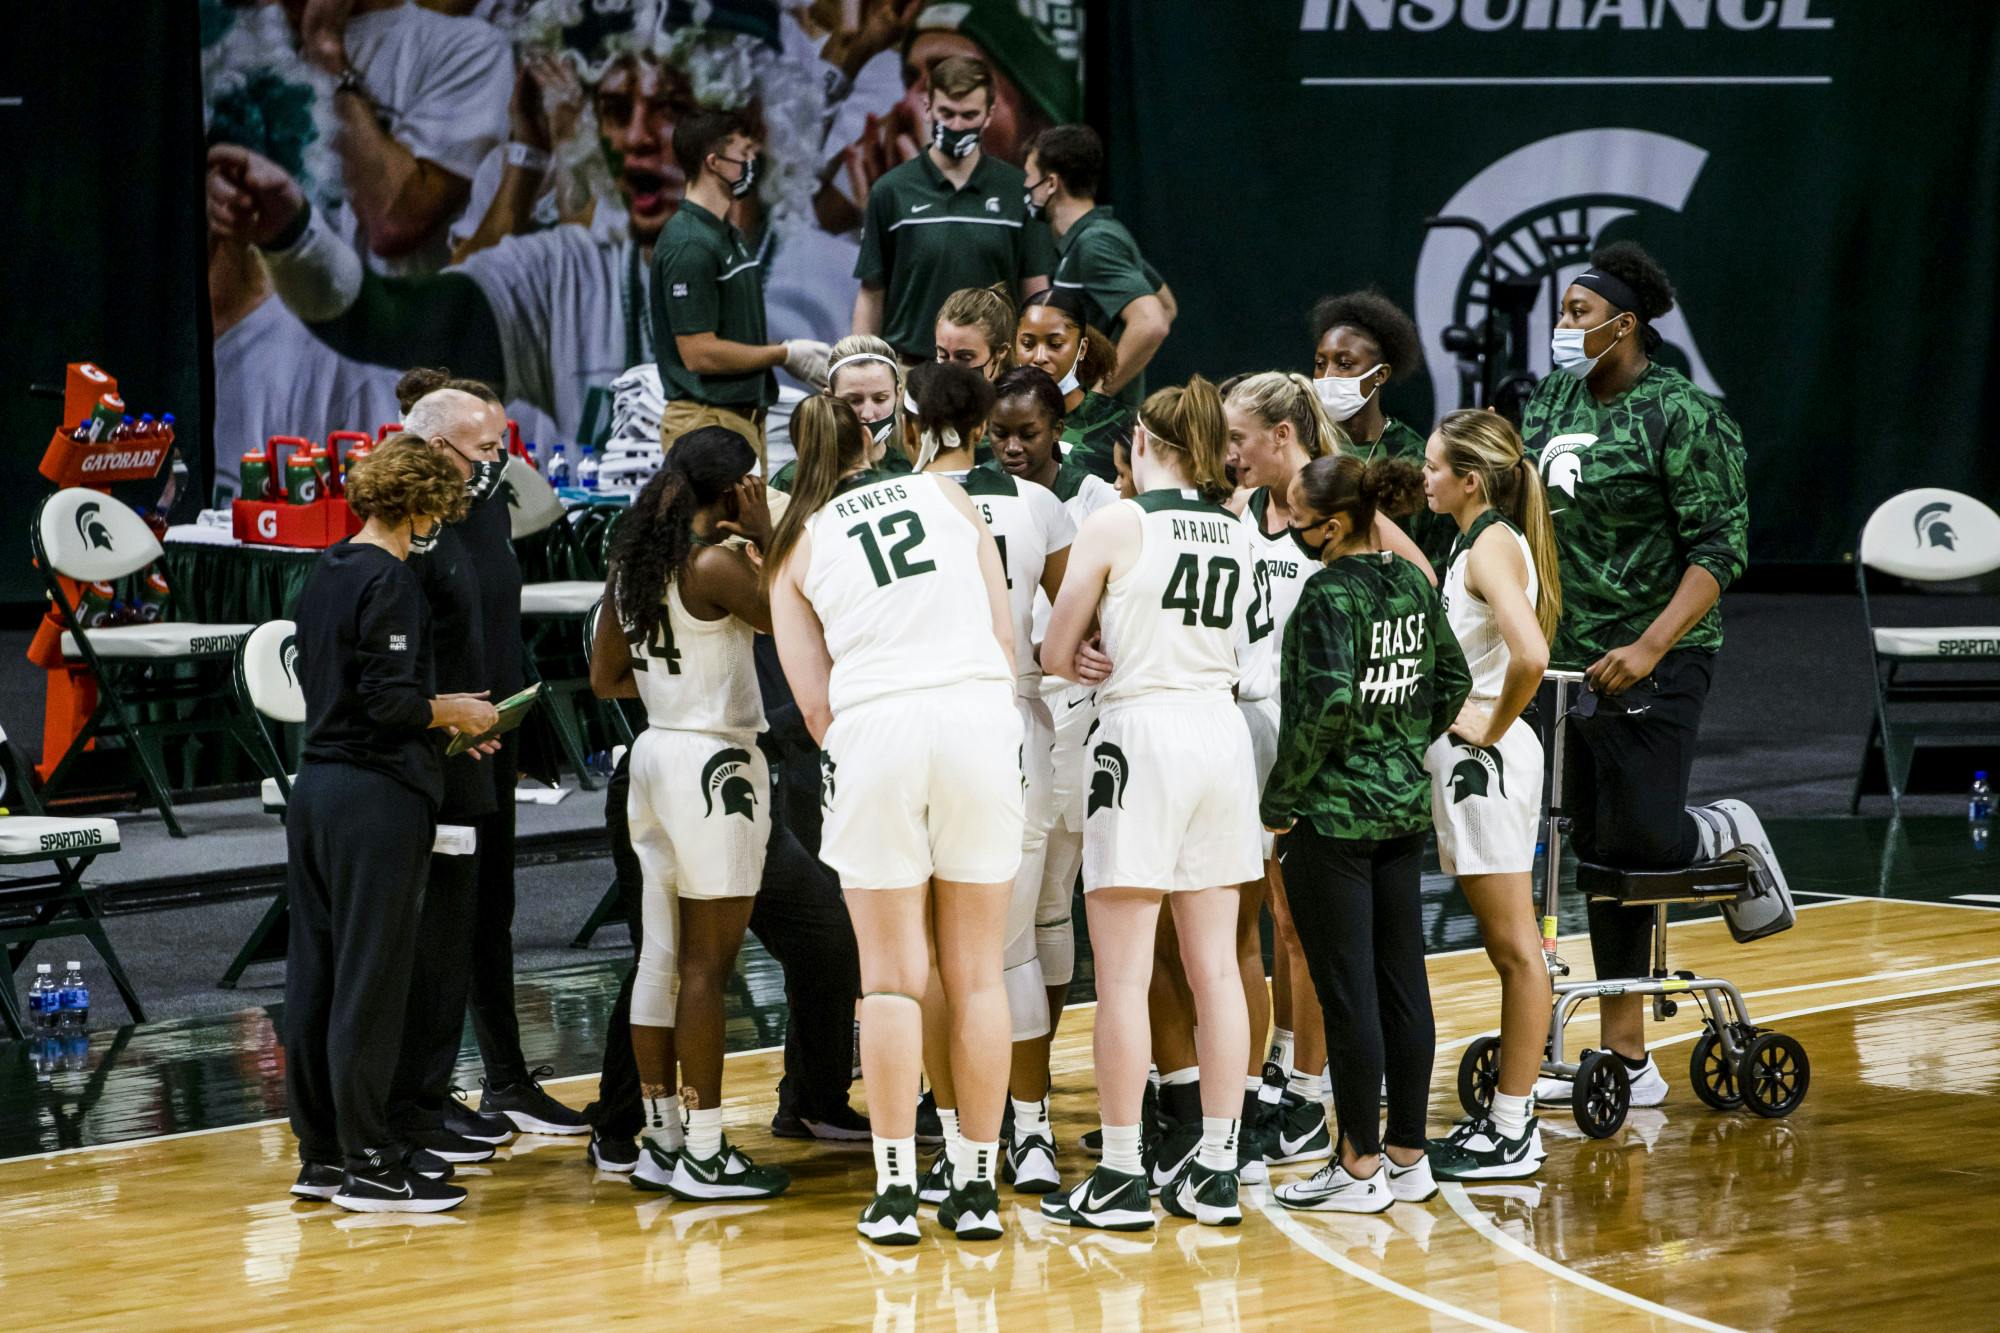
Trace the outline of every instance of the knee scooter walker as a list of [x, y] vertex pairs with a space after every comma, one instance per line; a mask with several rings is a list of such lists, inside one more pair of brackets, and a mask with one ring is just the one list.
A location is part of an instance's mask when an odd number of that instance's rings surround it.
[[[1703, 1030], [1691, 1050], [1689, 1070], [1692, 1089], [1705, 1104], [1720, 1111], [1744, 1107], [1764, 1117], [1786, 1117], [1804, 1100], [1811, 1074], [1805, 1049], [1791, 1036], [1756, 1028], [1740, 991], [1731, 982], [1667, 969], [1667, 908], [1670, 903], [1732, 902], [1751, 893], [1749, 864], [1729, 858], [1668, 871], [1627, 871], [1580, 861], [1576, 885], [1585, 895], [1655, 912], [1651, 976], [1568, 982], [1569, 966], [1555, 953], [1562, 836], [1570, 826], [1564, 807], [1563, 777], [1568, 717], [1586, 682], [1582, 672], [1549, 671], [1546, 678], [1555, 685], [1555, 718], [1543, 892], [1543, 949], [1554, 983], [1554, 1003], [1541, 1075], [1573, 1081], [1572, 1115], [1587, 1136], [1605, 1138], [1622, 1127], [1630, 1106], [1629, 1076], [1621, 1059], [1611, 1050], [1585, 1050], [1573, 1065], [1564, 1059], [1564, 1026], [1584, 1001], [1624, 995], [1651, 996], [1656, 1021], [1676, 1014], [1680, 996], [1691, 997], [1703, 1013]], [[1488, 1113], [1497, 1085], [1501, 1041], [1490, 1034], [1473, 1042], [1459, 1063], [1458, 1094], [1467, 1115]]]

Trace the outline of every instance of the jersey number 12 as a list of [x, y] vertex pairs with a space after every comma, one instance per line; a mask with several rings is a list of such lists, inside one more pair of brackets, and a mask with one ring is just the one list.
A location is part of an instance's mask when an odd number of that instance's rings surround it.
[[[912, 577], [936, 570], [935, 563], [927, 559], [911, 559], [910, 554], [924, 539], [926, 534], [920, 517], [912, 511], [896, 511], [883, 516], [872, 525], [863, 522], [847, 530], [847, 535], [860, 541], [877, 586], [887, 586], [892, 580]], [[895, 537], [900, 530], [902, 535], [888, 548], [886, 561], [876, 537], [878, 531], [883, 539]]]

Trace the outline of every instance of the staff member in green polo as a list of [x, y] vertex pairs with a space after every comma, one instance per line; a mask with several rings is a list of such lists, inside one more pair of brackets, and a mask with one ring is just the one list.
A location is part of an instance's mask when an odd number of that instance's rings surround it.
[[657, 241], [650, 299], [660, 375], [667, 402], [660, 421], [665, 445], [702, 426], [722, 426], [754, 441], [763, 467], [765, 410], [778, 398], [774, 367], [815, 386], [824, 384], [828, 350], [824, 343], [804, 339], [768, 343], [760, 259], [728, 216], [733, 201], [749, 194], [756, 180], [760, 149], [741, 117], [730, 111], [699, 111], [678, 121], [673, 134], [673, 152], [688, 183], [683, 200]]
[[1116, 348], [1116, 370], [1098, 388], [1100, 392], [1136, 406], [1144, 396], [1144, 370], [1168, 334], [1178, 309], [1174, 296], [1156, 270], [1145, 261], [1131, 232], [1095, 199], [1105, 162], [1101, 138], [1088, 125], [1068, 124], [1045, 130], [1036, 138], [1026, 158], [1026, 202], [1031, 216], [1045, 218], [1052, 230], [1058, 259], [1051, 285], [1083, 294], [1085, 323], [1108, 333]]
[[861, 283], [854, 307], [853, 332], [883, 336], [909, 364], [933, 360], [935, 317], [954, 291], [1003, 283], [1023, 298], [1047, 287], [1054, 256], [1047, 226], [1028, 217], [1022, 169], [984, 154], [979, 141], [993, 117], [992, 75], [983, 60], [957, 55], [940, 61], [930, 72], [927, 111], [932, 127], [931, 144], [923, 153], [883, 174], [870, 191], [855, 276]]

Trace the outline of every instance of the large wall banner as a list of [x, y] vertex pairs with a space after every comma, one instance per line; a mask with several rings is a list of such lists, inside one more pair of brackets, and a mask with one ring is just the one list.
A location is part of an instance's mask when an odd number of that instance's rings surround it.
[[[1391, 389], [1390, 410], [1421, 426], [1469, 395], [1462, 354], [1446, 347], [1491, 324], [1511, 338], [1505, 360], [1534, 375], [1547, 373], [1551, 299], [1603, 241], [1636, 239], [1659, 259], [1679, 288], [1663, 352], [1740, 419], [1751, 456], [1754, 558], [1767, 562], [1841, 560], [1871, 507], [1896, 490], [1920, 484], [1952, 486], [2000, 503], [1996, 295], [2000, 295], [2000, 7], [1989, 3], [1874, 4], [1847, 0], [1270, 0], [1241, 4], [1132, 0], [1112, 5], [1105, 84], [1114, 117], [1112, 196], [1179, 297], [1183, 311], [1153, 376], [1311, 366], [1307, 309], [1318, 296], [1376, 285], [1413, 314], [1425, 339], [1424, 367]], [[1433, 216], [1478, 224], [1426, 229]]]

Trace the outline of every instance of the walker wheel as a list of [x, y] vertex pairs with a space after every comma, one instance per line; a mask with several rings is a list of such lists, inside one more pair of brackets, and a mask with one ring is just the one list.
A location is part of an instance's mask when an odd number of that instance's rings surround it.
[[1787, 1116], [1803, 1101], [1810, 1083], [1810, 1064], [1803, 1046], [1791, 1036], [1765, 1031], [1756, 1036], [1745, 1049], [1737, 1070], [1736, 1080], [1744, 1105], [1760, 1116], [1771, 1118]]
[[1717, 1032], [1711, 1029], [1702, 1033], [1695, 1043], [1690, 1058], [1690, 1083], [1698, 1098], [1711, 1108], [1718, 1110], [1732, 1110], [1742, 1105], [1744, 1099], [1738, 1089], [1735, 1066], [1728, 1059]]
[[1586, 1051], [1580, 1059], [1575, 1077], [1572, 1101], [1573, 1116], [1580, 1129], [1589, 1137], [1599, 1139], [1609, 1137], [1625, 1123], [1630, 1104], [1629, 1075], [1622, 1061], [1612, 1051]]
[[1474, 1040], [1467, 1049], [1459, 1065], [1457, 1083], [1459, 1101], [1466, 1114], [1475, 1118], [1483, 1117], [1490, 1112], [1496, 1092], [1500, 1057], [1500, 1038], [1489, 1035]]

